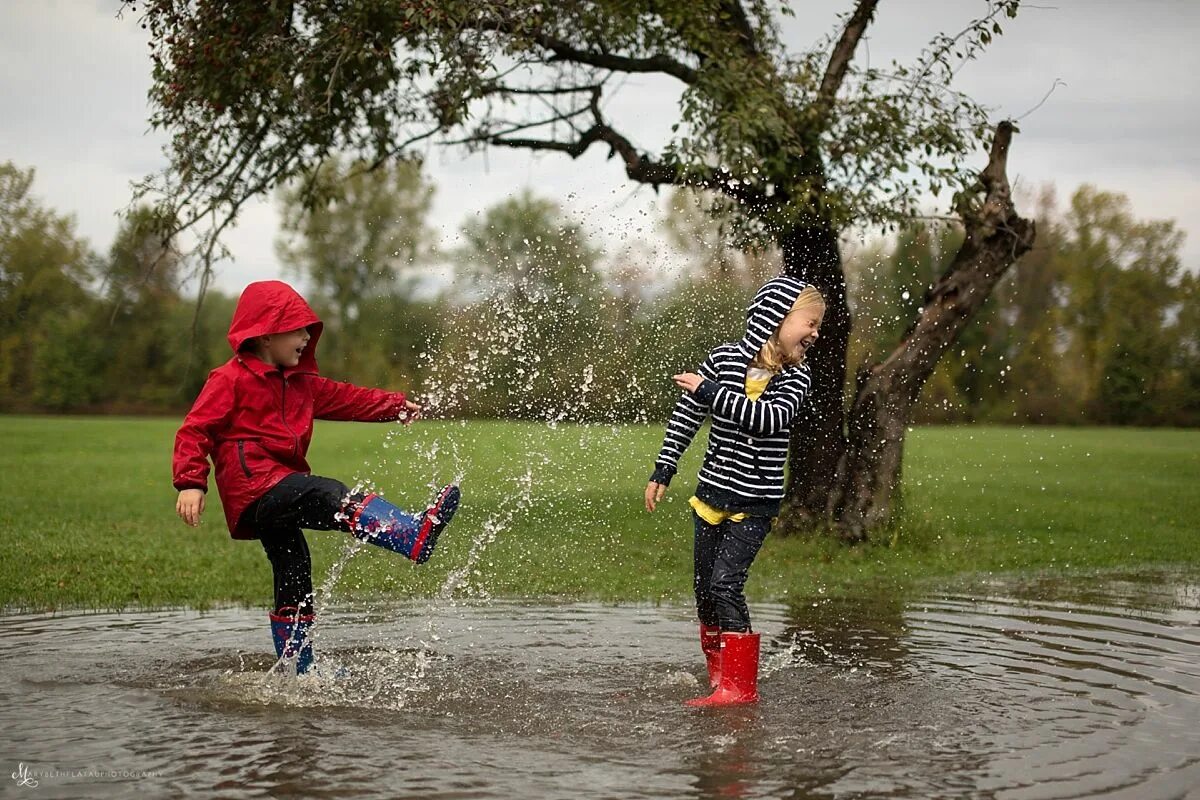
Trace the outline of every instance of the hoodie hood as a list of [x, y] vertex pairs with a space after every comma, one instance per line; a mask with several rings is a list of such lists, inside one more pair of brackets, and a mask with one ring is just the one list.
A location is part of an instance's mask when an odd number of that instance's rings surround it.
[[747, 332], [737, 345], [747, 358], [752, 359], [758, 354], [765, 343], [778, 329], [783, 320], [791, 310], [797, 298], [808, 284], [796, 278], [785, 276], [780, 276], [767, 281], [759, 290], [747, 309]]
[[323, 326], [319, 318], [302, 296], [286, 283], [279, 281], [261, 281], [248, 284], [239, 298], [229, 329], [227, 340], [236, 354], [247, 340], [255, 337], [308, 328], [311, 338], [303, 351], [298, 365], [289, 371], [317, 372], [316, 348]]

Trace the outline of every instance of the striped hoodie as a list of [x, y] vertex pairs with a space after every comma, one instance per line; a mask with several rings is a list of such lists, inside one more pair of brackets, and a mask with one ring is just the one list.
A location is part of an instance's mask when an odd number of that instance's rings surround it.
[[711, 351], [697, 371], [704, 379], [694, 394], [684, 392], [673, 410], [651, 480], [667, 486], [677, 470], [679, 460], [710, 413], [713, 422], [695, 496], [717, 509], [759, 516], [776, 516], [782, 499], [790, 426], [805, 400], [811, 384], [811, 370], [807, 364], [786, 366], [770, 380], [760, 399], [752, 401], [745, 394], [746, 368], [784, 319], [807, 284], [793, 277], [777, 277], [765, 283], [747, 309], [747, 332], [739, 342], [720, 345]]

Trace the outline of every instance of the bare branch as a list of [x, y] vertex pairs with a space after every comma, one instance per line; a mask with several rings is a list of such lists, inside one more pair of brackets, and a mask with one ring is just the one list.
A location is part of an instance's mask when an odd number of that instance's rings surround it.
[[858, 44], [871, 21], [875, 12], [878, 0], [859, 0], [857, 7], [847, 22], [842, 34], [831, 55], [819, 89], [817, 103], [823, 109], [829, 108], [842, 84]]
[[[553, 54], [548, 63], [562, 61], [597, 67], [615, 72], [648, 73], [658, 72], [670, 75], [687, 84], [694, 84], [698, 78], [696, 70], [666, 55], [657, 55], [645, 58], [636, 58], [580, 49], [566, 42], [541, 32], [532, 35], [532, 40]], [[498, 20], [484, 20], [473, 26], [480, 30], [490, 30], [507, 34], [525, 33], [516, 29], [512, 23]]]
[[590, 129], [576, 142], [564, 142], [552, 140], [526, 139], [520, 138], [514, 139], [508, 138], [494, 137], [488, 140], [489, 144], [519, 149], [525, 149], [541, 151], [553, 151], [562, 152], [576, 158], [583, 154], [593, 142], [598, 140], [594, 129]]
[[1006, 120], [997, 126], [987, 166], [982, 170], [978, 187], [986, 190], [988, 197], [979, 211], [963, 217], [965, 240], [940, 279], [928, 288], [920, 310], [897, 348], [882, 360], [860, 371], [856, 396], [848, 416], [849, 441], [837, 469], [836, 485], [828, 504], [851, 535], [861, 538], [867, 529], [886, 522], [891, 512], [892, 495], [899, 481], [901, 458], [910, 412], [943, 353], [951, 347], [1014, 262], [1032, 247], [1036, 236], [1035, 222], [1020, 217], [1010, 202], [1006, 169], [1008, 149], [1015, 128]]
[[480, 95], [498, 94], [503, 95], [551, 95], [590, 92], [598, 88], [599, 84], [588, 84], [577, 86], [547, 87], [538, 88], [534, 87], [517, 87], [494, 84], [480, 88]]
[[1015, 118], [1016, 121], [1020, 121], [1030, 114], [1038, 110], [1041, 106], [1045, 104], [1052, 94], [1060, 85], [1065, 87], [1067, 84], [1059, 78], [1055, 78], [1053, 83], [1050, 88], [1039, 102], [1027, 111]]
[[1008, 153], [1015, 127], [1011, 121], [1005, 120], [998, 123], [990, 152], [988, 164], [980, 174], [981, 182], [989, 193], [998, 192], [1008, 195], [1009, 187], [1007, 176], [1007, 163]]
[[[624, 163], [627, 177], [636, 182], [653, 186], [674, 185], [708, 189], [720, 192], [742, 203], [748, 210], [761, 212], [786, 201], [786, 195], [780, 193], [770, 197], [757, 188], [739, 181], [726, 171], [718, 169], [685, 172], [674, 165], [662, 163], [638, 151], [632, 142], [605, 122], [599, 107], [600, 91], [598, 86], [593, 94], [589, 108], [593, 114], [595, 123], [574, 141], [567, 142], [550, 139], [510, 138], [503, 136], [493, 136], [487, 140], [489, 144], [529, 150], [561, 152], [578, 159], [593, 143], [600, 142], [609, 145], [610, 157], [619, 156]], [[540, 124], [547, 124], [553, 120], [547, 120]]]
[[633, 58], [581, 50], [543, 35], [539, 35], [535, 41], [553, 52], [555, 56], [548, 61], [565, 61], [599, 67], [613, 71], [643, 73], [658, 72], [670, 75], [687, 84], [694, 84], [697, 79], [697, 72], [692, 68], [665, 55], [659, 55], [646, 58]]
[[553, 124], [557, 122], [568, 121], [587, 112], [590, 107], [583, 107], [570, 111], [566, 111], [549, 118], [526, 123], [511, 123], [506, 129], [500, 130], [480, 131], [470, 136], [454, 140], [446, 140], [442, 144], [451, 145], [461, 145], [481, 142], [498, 143], [496, 140], [518, 132]]
[[388, 161], [410, 146], [424, 140], [430, 139], [442, 129], [438, 126], [413, 136], [394, 145], [381, 154], [369, 165], [362, 170], [348, 174], [346, 179], [351, 179], [364, 172], [373, 172], [381, 167]]
[[[909, 98], [914, 94], [918, 87], [933, 70], [945, 54], [958, 45], [972, 33], [977, 31], [988, 22], [992, 21], [1003, 12], [1008, 11], [1009, 3], [1000, 3], [993, 6], [989, 3], [990, 9], [988, 14], [976, 20], [953, 36], [939, 37], [941, 41], [940, 46], [928, 51], [920, 72], [912, 80], [912, 87], [908, 95]], [[954, 70], [951, 77], [958, 72]]]

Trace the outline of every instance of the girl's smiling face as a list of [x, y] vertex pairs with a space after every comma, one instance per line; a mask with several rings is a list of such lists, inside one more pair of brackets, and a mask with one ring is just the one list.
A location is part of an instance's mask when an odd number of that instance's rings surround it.
[[303, 351], [311, 337], [306, 327], [289, 332], [273, 334], [261, 337], [260, 357], [266, 363], [287, 368], [298, 366]]
[[777, 335], [782, 349], [798, 361], [817, 339], [825, 310], [824, 305], [811, 305], [811, 306], [790, 312], [781, 324]]

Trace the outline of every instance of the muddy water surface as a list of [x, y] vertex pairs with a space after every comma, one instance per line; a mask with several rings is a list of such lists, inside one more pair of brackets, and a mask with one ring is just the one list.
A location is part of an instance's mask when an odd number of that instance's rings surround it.
[[262, 612], [240, 611], [0, 616], [0, 795], [7, 797], [220, 796], [224, 797], [903, 798], [1200, 798], [1200, 586], [1174, 574], [1091, 579], [970, 582], [907, 599], [821, 600], [754, 607], [764, 646], [759, 706], [697, 712], [681, 702], [700, 693], [701, 662], [689, 608], [597, 604], [449, 603], [334, 609], [324, 615], [317, 642], [322, 675], [296, 680], [270, 674], [269, 635]]

